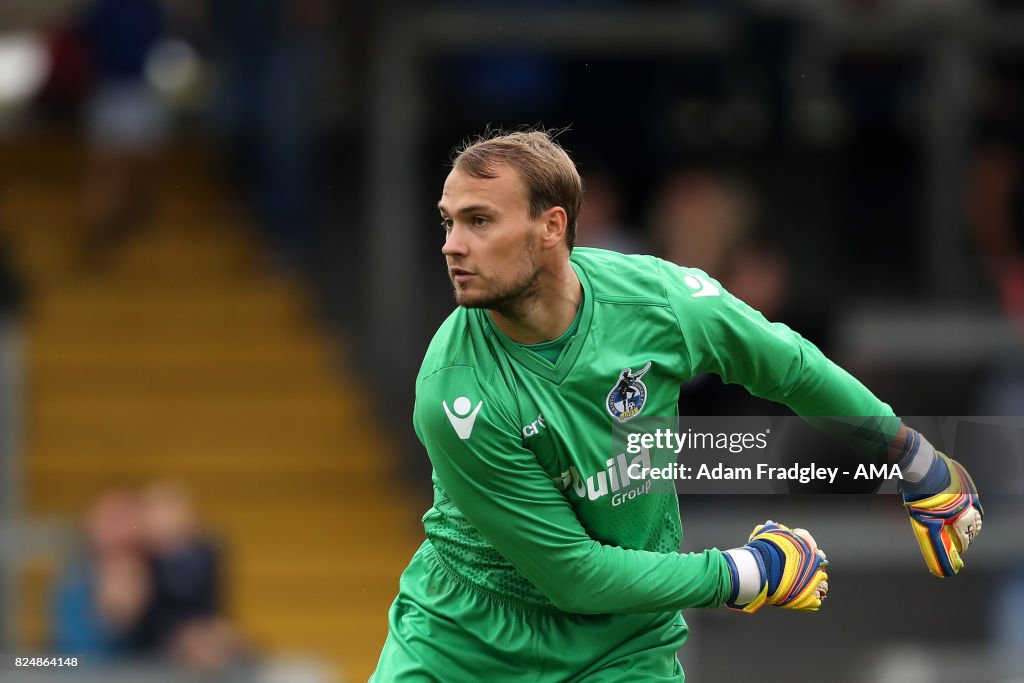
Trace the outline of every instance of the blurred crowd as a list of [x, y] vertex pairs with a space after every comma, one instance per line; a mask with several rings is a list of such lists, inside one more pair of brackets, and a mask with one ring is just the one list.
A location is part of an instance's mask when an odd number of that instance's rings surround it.
[[[452, 145], [487, 128], [536, 124], [570, 127], [559, 138], [580, 164], [586, 192], [579, 227], [579, 245], [650, 254], [703, 269], [770, 319], [789, 324], [829, 353], [833, 321], [860, 297], [943, 306], [955, 303], [934, 293], [923, 264], [929, 225], [921, 227], [926, 185], [929, 64], [935, 54], [904, 49], [849, 49], [815, 34], [795, 2], [778, 11], [736, 0], [558, 2], [458, 0], [432, 2], [333, 3], [328, 0], [83, 0], [32, 28], [45, 49], [46, 73], [24, 102], [5, 101], [9, 65], [0, 64], [0, 131], [71, 127], [86, 148], [81, 219], [72, 259], [81, 272], [99, 274], [117, 261], [119, 250], [145, 230], [159, 204], [161, 171], [179, 139], [197, 134], [221, 152], [222, 170], [264, 244], [270, 271], [306, 276], [325, 315], [354, 342], [355, 356], [383, 340], [368, 338], [362, 296], [373, 287], [404, 285], [377, 281], [363, 250], [370, 230], [386, 230], [403, 238], [433, 234], [434, 202]], [[201, 530], [187, 491], [170, 481], [104, 492], [94, 500], [85, 518], [81, 548], [53, 586], [51, 618], [53, 650], [121, 659], [159, 658], [210, 671], [247, 659], [250, 653], [224, 613], [224, 560], [221, 546]], [[400, 13], [422, 7], [459, 10], [600, 8], [611, 11], [691, 8], [736, 19], [736, 39], [726, 49], [681, 53], [560, 52], [534, 41], [422, 51], [417, 77], [423, 89], [417, 105], [423, 136], [418, 150], [422, 227], [370, 225], [367, 198], [371, 106], [383, 49], [373, 41]], [[967, 153], [958, 163], [956, 242], [968, 271], [954, 285], [955, 299], [1024, 329], [1024, 50], [997, 53], [979, 45], [968, 79]], [[1016, 353], [976, 360], [971, 387], [948, 389], [944, 372], [920, 371], [916, 402], [902, 411], [1024, 415], [1024, 354]], [[412, 285], [424, 320], [408, 341], [414, 361], [451, 303], [436, 240], [419, 236], [419, 270], [444, 286], [434, 291], [426, 277]], [[687, 414], [772, 414], [776, 408], [707, 376], [684, 387], [679, 410]], [[1004, 600], [993, 610], [1002, 655], [1022, 666], [1024, 578], [1010, 567]], [[21, 310], [27, 288], [18, 271], [16, 247], [0, 234], [0, 314]], [[834, 3], [864, 18], [907, 2], [848, 0]], [[399, 386], [380, 380], [381, 394], [398, 407], [413, 381], [408, 372]], [[407, 409], [383, 416], [411, 437]], [[956, 402], [930, 404], [931, 390]], [[977, 7], [1005, 9], [1011, 2], [987, 2]]]
[[55, 125], [71, 124], [80, 129], [87, 151], [83, 219], [75, 259], [85, 270], [100, 271], [109, 266], [119, 247], [145, 228], [157, 206], [159, 172], [172, 139], [193, 124], [220, 140], [224, 171], [237, 188], [239, 200], [260, 230], [271, 263], [296, 273], [307, 267], [319, 228], [318, 161], [315, 152], [320, 123], [316, 107], [320, 74], [329, 69], [323, 50], [337, 8], [325, 0], [198, 0], [178, 3], [159, 0], [83, 0], [39, 27], [44, 47], [45, 76], [32, 96], [30, 119]]
[[[649, 51], [558, 52], [536, 43], [425, 51], [418, 67], [423, 91], [422, 195], [434, 196], [441, 163], [456, 142], [485, 128], [534, 124], [569, 127], [560, 139], [579, 162], [588, 189], [580, 242], [626, 251], [646, 251], [704, 269], [768, 316], [794, 323], [825, 347], [834, 299], [868, 295], [933, 296], [919, 227], [927, 177], [928, 64], [896, 49], [830, 46], [794, 8], [774, 12], [736, 1], [584, 3], [602, 11], [688, 9], [732, 21], [730, 48], [650, 56]], [[199, 131], [222, 152], [223, 171], [260, 232], [270, 263], [309, 278], [326, 314], [355, 329], [368, 312], [353, 304], [373, 282], [364, 259], [350, 258], [366, 245], [368, 149], [374, 87], [375, 33], [415, 8], [482, 12], [515, 8], [575, 11], [585, 4], [450, 0], [431, 3], [382, 3], [374, 8], [319, 0], [82, 0], [38, 27], [48, 67], [23, 116], [37, 125], [71, 121], [88, 149], [78, 261], [100, 271], [157, 210], [161, 168], [174, 141]], [[953, 284], [957, 297], [997, 297], [1009, 308], [1024, 306], [1019, 227], [1020, 69], [1013, 55], [985, 57], [974, 65], [966, 125], [973, 150], [961, 161], [960, 244], [969, 272]], [[865, 19], [886, 14], [891, 2], [837, 2]], [[436, 244], [422, 240], [421, 264], [436, 267]], [[922, 256], [893, 268], [891, 254], [909, 252]], [[423, 202], [423, 225], [431, 225], [430, 202]], [[15, 107], [0, 107], [0, 124]]]
[[240, 663], [248, 656], [243, 641], [224, 614], [223, 553], [219, 542], [201, 532], [188, 491], [174, 481], [158, 481], [138, 490], [120, 489], [104, 492], [91, 503], [84, 519], [80, 549], [55, 582], [51, 596], [52, 652], [81, 655], [110, 663], [140, 660], [161, 660], [200, 672], [218, 672]]

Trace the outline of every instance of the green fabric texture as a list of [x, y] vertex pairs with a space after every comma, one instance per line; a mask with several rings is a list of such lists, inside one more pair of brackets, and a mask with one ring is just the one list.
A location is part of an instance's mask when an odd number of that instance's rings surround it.
[[[570, 259], [585, 292], [574, 330], [553, 360], [515, 342], [496, 329], [485, 310], [457, 308], [439, 329], [429, 347], [416, 382], [415, 429], [433, 465], [434, 504], [422, 518], [427, 539], [404, 576], [392, 613], [387, 653], [412, 652], [403, 642], [414, 637], [403, 614], [425, 612], [460, 621], [445, 611], [455, 597], [422, 588], [422, 571], [443, 572], [461, 601], [482, 601], [562, 620], [566, 634], [586, 614], [610, 628], [593, 637], [588, 654], [596, 658], [614, 644], [638, 637], [638, 624], [648, 623], [652, 633], [681, 622], [679, 609], [722, 605], [729, 596], [732, 581], [720, 550], [683, 553], [678, 497], [652, 492], [649, 481], [631, 480], [626, 465], [644, 457], [613, 451], [612, 429], [635, 416], [675, 416], [680, 384], [708, 371], [805, 416], [841, 415], [894, 417], [890, 408], [786, 325], [771, 323], [700, 270], [680, 267], [650, 256], [630, 256], [596, 249], [576, 248]], [[530, 680], [572, 681], [579, 672], [561, 671]], [[670, 681], [682, 678], [674, 654], [665, 649]], [[452, 658], [469, 657], [474, 635], [468, 634]], [[517, 646], [483, 658], [517, 660]], [[568, 641], [541, 645], [553, 660]], [[744, 539], [721, 539], [726, 548], [741, 544]], [[487, 627], [504, 634], [503, 623]]]

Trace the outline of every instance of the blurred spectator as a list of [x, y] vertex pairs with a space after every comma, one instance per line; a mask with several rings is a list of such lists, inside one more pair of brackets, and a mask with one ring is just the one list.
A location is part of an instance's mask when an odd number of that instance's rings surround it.
[[220, 671], [243, 660], [243, 642], [221, 614], [221, 557], [213, 542], [199, 533], [190, 497], [182, 486], [173, 482], [158, 482], [146, 487], [140, 495], [119, 490], [104, 494], [91, 507], [86, 520], [86, 552], [74, 561], [55, 586], [53, 605], [53, 645], [58, 652], [95, 655], [112, 659], [161, 657], [192, 671]]
[[78, 117], [87, 98], [92, 80], [92, 62], [80, 31], [73, 25], [62, 21], [54, 23], [46, 32], [46, 39], [48, 59], [50, 66], [47, 76], [36, 98], [37, 111], [41, 114], [63, 121]]
[[[498, 120], [508, 119], [524, 109], [535, 111], [564, 97], [567, 81], [562, 63], [543, 50], [532, 47], [504, 46], [475, 47], [450, 58], [447, 65], [448, 78], [462, 99], [476, 103], [473, 116], [496, 116]], [[578, 0], [447, 0], [442, 4], [455, 8], [499, 12], [511, 10], [527, 11], [539, 9], [552, 11], [569, 10], [581, 5], [594, 6], [614, 6], [622, 3], [618, 0], [589, 0], [585, 3]]]
[[151, 597], [152, 583], [143, 551], [137, 497], [125, 491], [111, 491], [100, 496], [91, 507], [85, 520], [85, 550], [58, 579], [53, 598], [53, 645], [56, 651], [102, 657], [119, 657], [139, 654], [142, 650], [139, 627], [141, 617]]
[[[755, 241], [755, 203], [751, 192], [739, 181], [709, 171], [676, 171], [668, 177], [655, 200], [652, 233], [662, 257], [683, 266], [699, 268], [721, 282], [726, 289], [773, 321], [783, 317], [788, 276], [787, 265], [780, 250], [771, 245]], [[725, 385], [714, 375], [699, 375], [681, 389], [679, 408], [681, 415], [774, 415], [786, 409], [776, 404], [755, 398], [737, 385]]]
[[197, 526], [192, 502], [184, 487], [175, 482], [165, 481], [152, 484], [142, 494], [142, 530], [153, 582], [152, 595], [140, 625], [142, 639], [150, 649], [167, 654], [184, 666], [203, 670], [218, 669], [233, 663], [241, 654], [239, 639], [221, 617], [221, 556], [213, 541], [203, 536]]
[[92, 66], [94, 86], [87, 108], [86, 123], [91, 156], [87, 174], [86, 225], [82, 245], [84, 265], [102, 266], [111, 250], [138, 231], [153, 208], [155, 173], [169, 125], [169, 117], [161, 98], [146, 77], [147, 58], [165, 35], [166, 19], [161, 3], [156, 0], [92, 0], [85, 7], [77, 28]]
[[708, 172], [692, 170], [683, 170], [670, 173], [654, 202], [655, 208], [652, 223], [652, 232], [661, 256], [677, 264], [699, 268], [714, 277], [721, 279], [730, 259], [738, 247], [744, 243], [751, 233], [752, 203], [750, 196], [735, 183]]
[[786, 308], [786, 295], [789, 279], [787, 262], [782, 250], [773, 245], [765, 242], [757, 242], [752, 239], [739, 245], [734, 251], [722, 276], [722, 282], [730, 292], [773, 321], [783, 320], [787, 315]]
[[1024, 113], [1024, 90], [1012, 73], [996, 72], [983, 89], [983, 119], [977, 145], [968, 169], [966, 199], [968, 225], [985, 275], [996, 293], [1005, 315], [1024, 325], [1024, 125], [1020, 122]]
[[622, 211], [622, 196], [618, 184], [605, 172], [597, 170], [584, 173], [583, 181], [585, 193], [584, 200], [578, 219], [578, 245], [606, 249], [628, 254], [644, 252], [642, 241], [623, 225]]
[[316, 194], [318, 168], [314, 154], [316, 89], [325, 63], [321, 54], [335, 9], [328, 0], [208, 0], [214, 55], [221, 69], [215, 105], [222, 133], [227, 143], [231, 169], [268, 233], [281, 265], [301, 268], [311, 254], [317, 227], [319, 199]]
[[652, 231], [661, 256], [679, 265], [700, 268], [721, 282], [732, 293], [769, 318], [781, 315], [784, 307], [787, 282], [787, 267], [780, 250], [755, 238], [755, 202], [751, 191], [739, 180], [705, 171], [678, 171], [668, 177], [656, 199]]

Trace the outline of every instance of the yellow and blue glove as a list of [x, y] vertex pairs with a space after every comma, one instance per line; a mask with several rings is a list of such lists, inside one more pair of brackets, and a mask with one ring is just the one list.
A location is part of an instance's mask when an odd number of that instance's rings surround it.
[[[916, 431], [908, 429], [903, 453], [899, 461], [902, 469], [906, 469], [900, 488], [904, 504], [908, 512], [912, 529], [930, 573], [940, 577], [955, 576], [964, 565], [962, 556], [981, 531], [984, 512], [976, 486], [964, 467], [956, 461], [937, 451]], [[910, 478], [914, 468], [924, 471], [919, 477]]]
[[802, 529], [793, 530], [770, 520], [754, 528], [746, 545], [723, 552], [728, 565], [732, 580], [732, 592], [726, 604], [730, 608], [752, 614], [766, 604], [801, 611], [817, 611], [828, 591], [827, 559], [824, 552], [818, 549], [814, 540], [808, 532]]

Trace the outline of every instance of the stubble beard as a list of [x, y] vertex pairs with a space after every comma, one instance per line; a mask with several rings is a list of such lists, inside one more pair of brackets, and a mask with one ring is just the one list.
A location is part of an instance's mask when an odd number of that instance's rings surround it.
[[522, 252], [523, 258], [520, 262], [521, 275], [514, 279], [498, 282], [490, 291], [469, 294], [460, 290], [457, 284], [453, 281], [455, 300], [457, 305], [467, 308], [483, 308], [491, 310], [511, 319], [522, 317], [540, 294], [540, 270], [535, 258], [534, 247], [532, 241], [527, 241]]

